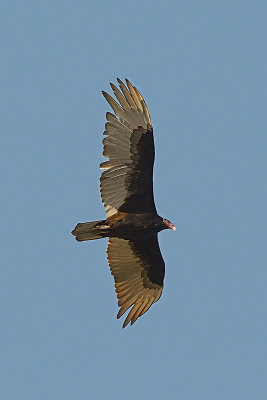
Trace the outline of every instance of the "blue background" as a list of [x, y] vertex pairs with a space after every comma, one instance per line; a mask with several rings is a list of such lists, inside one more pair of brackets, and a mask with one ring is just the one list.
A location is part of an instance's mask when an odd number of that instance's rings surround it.
[[[266, 280], [266, 161], [263, 156], [266, 143], [266, 1], [105, 1], [2, 1], [0, 14], [1, 44], [1, 156], [1, 278], [0, 282], [1, 310], [1, 399], [169, 399], [198, 400], [267, 399], [266, 378]], [[104, 218], [104, 213], [99, 194], [99, 182], [105, 112], [110, 109], [99, 91], [109, 89], [108, 83], [117, 77], [130, 79], [142, 93], [150, 109], [154, 128], [156, 149], [155, 180], [155, 196], [159, 214], [171, 220], [177, 227], [177, 232], [167, 231], [160, 234], [160, 245], [166, 264], [165, 288], [161, 299], [132, 327], [121, 330], [122, 320], [116, 321], [117, 307], [113, 283], [106, 260], [106, 240], [78, 244], [70, 233], [77, 222]]]

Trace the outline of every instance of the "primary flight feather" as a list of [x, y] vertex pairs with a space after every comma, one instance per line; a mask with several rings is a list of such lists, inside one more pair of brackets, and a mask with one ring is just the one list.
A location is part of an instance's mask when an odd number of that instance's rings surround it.
[[106, 220], [102, 220], [77, 224], [72, 233], [78, 241], [82, 241], [109, 237], [107, 252], [107, 256], [111, 272], [114, 277], [119, 309], [117, 318], [121, 317], [127, 310], [131, 308], [124, 322], [123, 328], [130, 322], [132, 324], [152, 306], [161, 296], [165, 271], [165, 266], [158, 243], [158, 232], [164, 229], [177, 229], [170, 221], [161, 217], [157, 213], [154, 201], [153, 186], [154, 142], [152, 125], [149, 111], [143, 98], [139, 91], [126, 79], [126, 85], [118, 78], [120, 91], [112, 82], [111, 87], [117, 100], [116, 102], [107, 92], [102, 92], [114, 113], [107, 112], [103, 144], [103, 156], [109, 160], [100, 164], [100, 168], [105, 170], [102, 174], [100, 180], [100, 191], [106, 214]]

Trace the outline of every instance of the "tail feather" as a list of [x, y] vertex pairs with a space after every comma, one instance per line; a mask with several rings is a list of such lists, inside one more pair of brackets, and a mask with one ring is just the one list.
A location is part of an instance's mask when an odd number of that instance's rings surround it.
[[103, 220], [98, 220], [100, 221], [95, 221], [83, 223], [78, 223], [72, 233], [76, 238], [77, 241], [81, 241], [97, 239], [104, 237], [104, 235], [100, 232], [102, 231], [98, 231], [97, 226], [104, 224], [106, 222]]

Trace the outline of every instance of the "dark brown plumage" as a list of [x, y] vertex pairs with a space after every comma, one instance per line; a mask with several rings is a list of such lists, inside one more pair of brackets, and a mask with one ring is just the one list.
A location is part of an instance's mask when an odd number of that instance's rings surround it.
[[107, 255], [112, 275], [114, 276], [116, 292], [120, 309], [117, 316], [118, 319], [132, 306], [123, 324], [124, 328], [129, 322], [133, 323], [150, 308], [150, 306], [160, 298], [162, 292], [165, 269], [164, 261], [160, 251], [157, 234], [164, 229], [176, 229], [169, 221], [158, 216], [154, 202], [153, 187], [154, 144], [152, 124], [149, 112], [144, 100], [139, 91], [126, 79], [127, 86], [118, 78], [120, 90], [114, 84], [110, 84], [118, 101], [117, 103], [108, 93], [102, 92], [105, 98], [115, 112], [106, 114], [107, 121], [104, 133], [105, 137], [103, 141], [104, 148], [103, 155], [109, 159], [99, 165], [101, 169], [105, 169], [100, 178], [100, 191], [107, 218], [103, 220], [77, 224], [72, 233], [78, 241], [97, 239], [109, 237]]

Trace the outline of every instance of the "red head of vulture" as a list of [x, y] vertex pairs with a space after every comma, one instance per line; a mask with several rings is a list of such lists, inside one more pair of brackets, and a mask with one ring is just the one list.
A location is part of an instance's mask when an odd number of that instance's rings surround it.
[[158, 243], [158, 232], [165, 229], [177, 229], [170, 221], [159, 216], [154, 203], [153, 186], [154, 145], [152, 124], [148, 108], [142, 96], [136, 88], [126, 79], [126, 85], [118, 78], [120, 90], [114, 85], [110, 84], [116, 98], [116, 102], [107, 92], [102, 92], [113, 111], [106, 114], [106, 120], [103, 144], [103, 156], [109, 159], [101, 164], [100, 168], [104, 170], [100, 179], [100, 191], [106, 214], [106, 220], [102, 220], [77, 224], [72, 233], [78, 241], [83, 241], [108, 237], [107, 256], [111, 272], [114, 277], [119, 309], [117, 318], [121, 317], [127, 310], [131, 308], [124, 322], [123, 328], [131, 321], [131, 325], [150, 308], [153, 303], [159, 300], [163, 289], [165, 266]]

